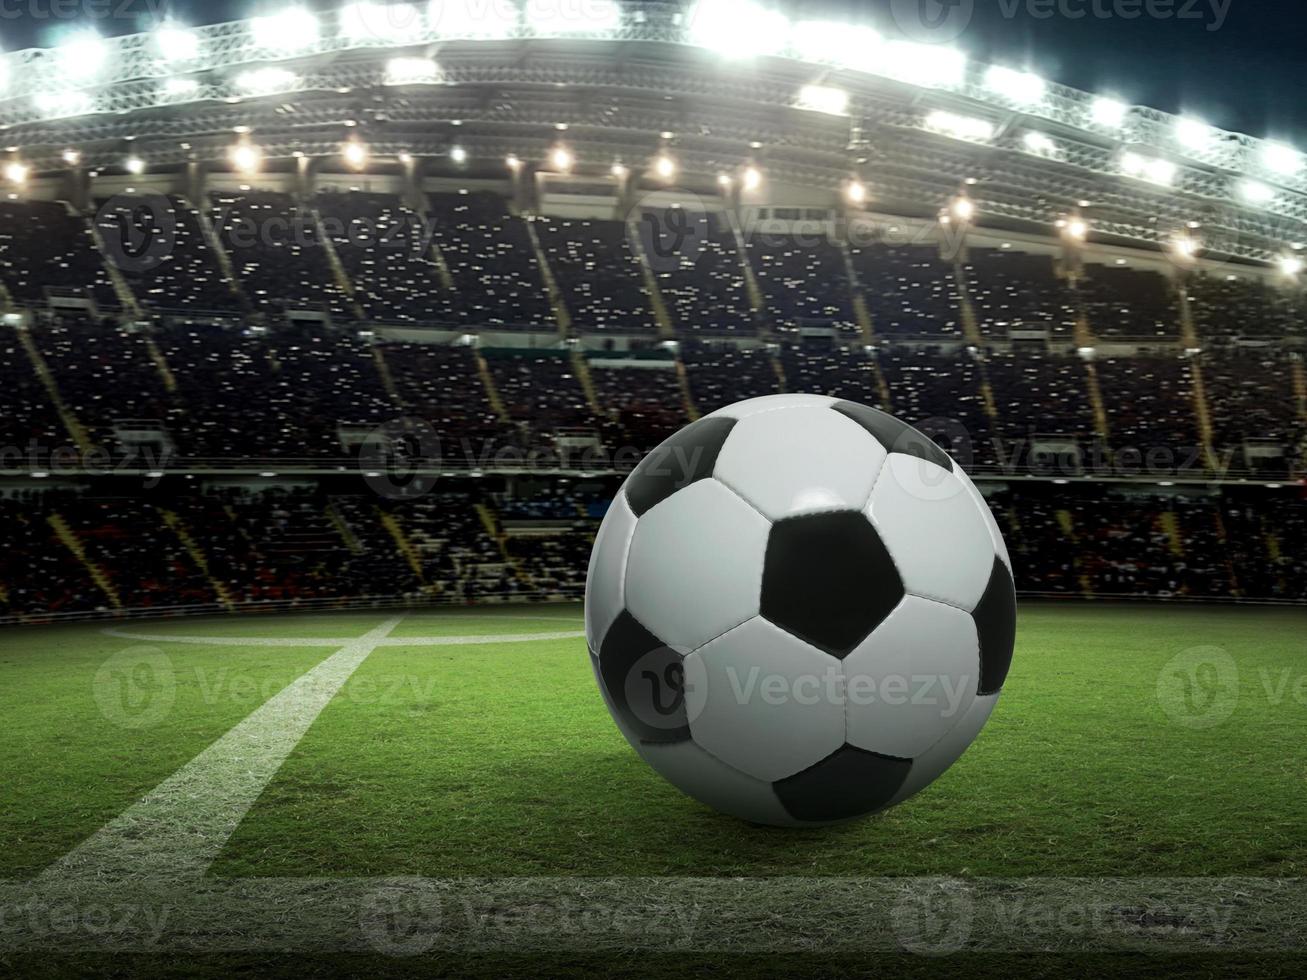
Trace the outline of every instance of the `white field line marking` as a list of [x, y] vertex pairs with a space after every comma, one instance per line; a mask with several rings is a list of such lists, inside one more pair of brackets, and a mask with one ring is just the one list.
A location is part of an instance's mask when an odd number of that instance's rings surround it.
[[[107, 628], [102, 633], [115, 638], [155, 643], [174, 643], [221, 646], [262, 647], [324, 647], [343, 646], [356, 642], [356, 638], [349, 637], [303, 638], [252, 638], [136, 633]], [[536, 633], [445, 636], [385, 637], [374, 644], [378, 647], [388, 647], [422, 645], [474, 645], [578, 638], [584, 636], [584, 630]]]
[[183, 880], [201, 877], [306, 731], [358, 667], [404, 618], [394, 616], [364, 635], [355, 638], [282, 690], [143, 798], [45, 871], [39, 880], [71, 878]]

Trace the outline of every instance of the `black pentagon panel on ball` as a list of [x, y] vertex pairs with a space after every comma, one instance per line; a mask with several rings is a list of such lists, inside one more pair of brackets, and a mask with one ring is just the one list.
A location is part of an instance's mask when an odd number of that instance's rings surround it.
[[625, 484], [626, 497], [637, 518], [677, 491], [697, 481], [711, 476], [721, 449], [737, 420], [724, 417], [711, 417], [701, 419], [683, 428], [653, 449], [632, 472]]
[[1016, 622], [1016, 600], [1013, 579], [1005, 564], [996, 556], [988, 584], [973, 614], [978, 633], [981, 661], [978, 693], [982, 695], [993, 694], [1001, 689], [1010, 667], [1015, 640]]
[[892, 559], [871, 522], [859, 511], [841, 511], [786, 518], [773, 525], [768, 540], [763, 574], [760, 612], [765, 618], [795, 636], [841, 659], [847, 655], [890, 614], [904, 596], [904, 586]]
[[685, 701], [683, 658], [653, 635], [627, 611], [623, 610], [604, 636], [599, 655], [599, 673], [614, 710], [631, 731], [643, 741], [664, 743], [685, 741], [690, 738]]
[[831, 406], [833, 410], [844, 415], [861, 426], [880, 442], [886, 450], [916, 457], [952, 471], [953, 465], [949, 456], [932, 440], [919, 430], [884, 412], [854, 402], [840, 401]]
[[814, 765], [794, 775], [773, 783], [773, 788], [788, 813], [797, 820], [820, 821], [835, 821], [849, 819], [871, 813], [888, 805], [903, 784], [912, 765], [911, 760], [892, 757], [845, 745]]

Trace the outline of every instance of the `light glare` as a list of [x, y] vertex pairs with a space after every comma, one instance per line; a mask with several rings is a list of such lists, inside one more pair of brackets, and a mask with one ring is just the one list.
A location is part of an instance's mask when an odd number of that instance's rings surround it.
[[729, 58], [742, 58], [779, 53], [785, 46], [789, 29], [789, 21], [780, 13], [748, 0], [699, 0], [689, 14], [689, 36], [692, 43], [714, 50]]

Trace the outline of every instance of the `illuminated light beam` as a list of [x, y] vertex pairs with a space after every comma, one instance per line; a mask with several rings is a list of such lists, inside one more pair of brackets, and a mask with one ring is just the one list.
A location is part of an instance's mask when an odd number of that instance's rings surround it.
[[691, 43], [713, 50], [729, 58], [746, 58], [755, 56], [778, 54], [786, 47], [790, 31], [790, 22], [782, 13], [747, 0], [698, 0], [688, 15], [688, 35]]

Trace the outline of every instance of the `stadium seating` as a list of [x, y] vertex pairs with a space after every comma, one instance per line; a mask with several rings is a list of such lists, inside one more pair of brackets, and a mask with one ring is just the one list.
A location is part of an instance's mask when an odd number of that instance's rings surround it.
[[[651, 268], [675, 329], [684, 334], [696, 336], [727, 335], [746, 335], [754, 332], [756, 326], [750, 306], [747, 286], [733, 232], [724, 218], [712, 211], [691, 217], [692, 224], [682, 229], [686, 243], [682, 249], [663, 254], [664, 247], [650, 249]], [[667, 235], [671, 245], [673, 229], [681, 228], [674, 209], [644, 209], [640, 219], [650, 225], [644, 232], [653, 241], [653, 229], [659, 229]]]
[[1079, 280], [1078, 287], [1091, 328], [1098, 336], [1142, 339], [1177, 338], [1180, 332], [1181, 317], [1176, 294], [1172, 286], [1161, 273], [1090, 263], [1085, 266], [1083, 277]]
[[968, 289], [974, 304], [981, 334], [1002, 339], [1015, 330], [1044, 331], [1055, 337], [1068, 337], [1075, 327], [1075, 302], [1063, 282], [1058, 279], [1051, 256], [1024, 253], [1010, 250], [987, 248], [973, 248], [966, 267]]
[[163, 314], [177, 312], [193, 314], [201, 312], [232, 314], [241, 310], [243, 305], [239, 292], [225, 275], [205, 236], [199, 215], [191, 205], [175, 195], [129, 196], [98, 201], [96, 220], [104, 241], [130, 246], [134, 237], [159, 236], [158, 255], [147, 247], [141, 262], [119, 263], [120, 271], [137, 300], [149, 311]]
[[746, 248], [765, 300], [767, 314], [774, 326], [782, 330], [808, 326], [829, 326], [842, 331], [853, 331], [854, 319], [849, 278], [839, 248], [822, 235], [803, 237], [762, 232], [746, 239]]
[[962, 332], [962, 314], [952, 265], [940, 258], [938, 248], [933, 245], [888, 245], [879, 243], [867, 246], [850, 245], [850, 255], [861, 291], [868, 306], [877, 337], [910, 339], [960, 336]]
[[625, 226], [622, 222], [538, 217], [534, 223], [544, 254], [556, 280], [575, 329], [583, 333], [610, 331], [653, 332], [655, 328], [651, 302]]
[[355, 290], [355, 299], [367, 319], [379, 322], [445, 324], [459, 321], [454, 291], [443, 285], [429, 243], [430, 223], [423, 215], [403, 205], [397, 196], [353, 191], [319, 193], [313, 203], [323, 220], [323, 225]]
[[50, 292], [91, 301], [102, 307], [118, 307], [118, 298], [95, 242], [87, 219], [61, 202], [33, 201], [0, 201], [0, 281], [11, 296], [20, 303], [42, 302]]
[[260, 313], [281, 315], [294, 309], [349, 318], [353, 314], [320, 237], [316, 219], [311, 209], [300, 207], [290, 195], [273, 192], [212, 193], [212, 219], [224, 249], [228, 252], [243, 293]]

